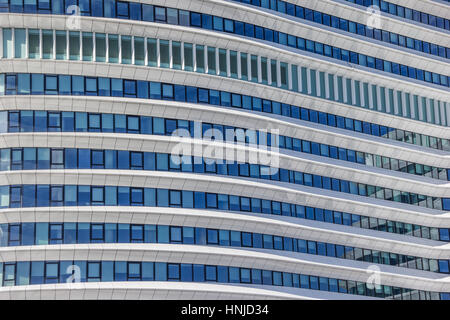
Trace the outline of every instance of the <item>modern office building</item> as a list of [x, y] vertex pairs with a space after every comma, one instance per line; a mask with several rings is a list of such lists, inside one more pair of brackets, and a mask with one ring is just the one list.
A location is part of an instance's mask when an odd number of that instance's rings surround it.
[[0, 299], [395, 299], [450, 300], [450, 2], [442, 0], [234, 0], [0, 0]]

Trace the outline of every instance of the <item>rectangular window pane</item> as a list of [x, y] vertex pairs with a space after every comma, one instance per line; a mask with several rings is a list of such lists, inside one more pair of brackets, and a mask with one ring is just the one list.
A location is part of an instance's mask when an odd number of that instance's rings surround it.
[[196, 45], [196, 72], [203, 73], [204, 73], [205, 69], [204, 58], [204, 46], [200, 45]]
[[233, 78], [237, 78], [238, 76], [237, 59], [237, 52], [235, 51], [230, 51], [230, 69], [231, 77]]
[[258, 57], [254, 55], [251, 55], [251, 81], [254, 82], [258, 82]]
[[30, 29], [29, 32], [28, 46], [29, 54], [29, 58], [32, 59], [36, 59], [40, 58], [40, 31], [36, 29]]
[[8, 28], [4, 28], [3, 31], [3, 58], [13, 58], [13, 47], [12, 30]]
[[69, 48], [70, 60], [80, 60], [80, 33], [78, 32], [71, 32], [73, 31], [69, 32]]
[[247, 54], [243, 53], [240, 53], [241, 71], [241, 79], [246, 80], [248, 80], [248, 65]]
[[42, 33], [42, 44], [43, 50], [42, 48], [43, 59], [52, 59], [53, 57], [53, 30], [43, 30]]
[[224, 49], [219, 49], [219, 65], [220, 75], [223, 76], [227, 76], [227, 51]]
[[267, 58], [263, 57], [261, 57], [261, 73], [262, 83], [264, 84], [268, 84], [268, 67]]
[[150, 21], [148, 22], [154, 21], [153, 6], [151, 5], [143, 4], [142, 7], [142, 19], [145, 21]]
[[14, 38], [15, 44], [15, 58], [25, 58], [26, 56], [26, 33], [25, 29], [14, 29], [14, 34], [15, 40]]
[[207, 46], [209, 47], [207, 49], [208, 67], [208, 73], [214, 75], [216, 74], [216, 48]]
[[144, 42], [144, 38], [140, 37], [135, 37], [134, 40], [134, 46], [135, 62], [133, 62], [137, 65], [144, 65], [145, 63], [145, 53]]
[[89, 32], [83, 32], [82, 35], [82, 49], [83, 61], [93, 61], [93, 34]]
[[270, 60], [271, 76], [271, 85], [274, 86], [278, 86], [278, 82], [277, 67], [277, 61], [272, 59]]
[[108, 62], [111, 63], [118, 63], [119, 61], [119, 48], [118, 35], [113, 35], [109, 34], [108, 37]]
[[132, 62], [132, 49], [131, 36], [121, 36], [121, 63], [124, 64], [131, 64]]
[[160, 67], [165, 68], [169, 68], [170, 66], [169, 41], [167, 40], [160, 40]]
[[158, 40], [149, 38], [150, 39], [147, 39], [148, 60], [148, 65], [154, 67], [158, 66], [157, 65], [157, 41]]
[[184, 43], [184, 70], [187, 71], [193, 71], [193, 45], [189, 43]]
[[287, 63], [281, 62], [280, 65], [280, 74], [281, 86], [283, 89], [287, 89], [288, 87], [288, 67]]
[[106, 62], [106, 35], [104, 34], [97, 34], [95, 35], [96, 57], [96, 61], [99, 62]]
[[60, 60], [64, 60], [67, 59], [67, 40], [66, 31], [56, 31], [56, 59]]

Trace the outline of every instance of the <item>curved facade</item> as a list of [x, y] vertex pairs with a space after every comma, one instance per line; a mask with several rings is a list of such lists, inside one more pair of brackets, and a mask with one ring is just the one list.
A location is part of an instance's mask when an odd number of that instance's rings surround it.
[[350, 299], [450, 300], [450, 69], [449, 4], [435, 1], [322, 0], [318, 1], [230, 0], [144, 0], [133, 2], [110, 0], [0, 0], [0, 299]]

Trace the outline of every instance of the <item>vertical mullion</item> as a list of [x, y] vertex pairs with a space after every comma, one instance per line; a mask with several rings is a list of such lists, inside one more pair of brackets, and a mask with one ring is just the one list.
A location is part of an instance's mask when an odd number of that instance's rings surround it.
[[330, 98], [330, 84], [329, 80], [330, 74], [326, 72], [325, 73], [325, 98], [329, 100]]
[[157, 39], [157, 44], [156, 42], [157, 50], [157, 66], [159, 69], [160, 65], [160, 39]]
[[411, 92], [409, 96], [410, 112], [410, 118], [412, 119], [416, 119], [416, 115], [417, 117], [415, 110], [416, 112], [414, 105], [414, 96]]
[[347, 81], [345, 80], [347, 80], [343, 75], [342, 80], [343, 101], [342, 102], [346, 104], [347, 104], [348, 98], [347, 85]]
[[360, 87], [359, 85], [360, 91], [360, 96], [361, 106], [364, 107], [366, 106], [365, 96], [364, 89], [364, 84], [361, 80], [360, 82]]
[[118, 47], [119, 51], [118, 58], [118, 63], [121, 64], [122, 64], [122, 35], [118, 35]]
[[[28, 50], [29, 44], [29, 28], [26, 28], [25, 31], [26, 32], [25, 37], [25, 58], [28, 59], [29, 57], [29, 48]], [[0, 58], [2, 56], [1, 52], [0, 54]], [[1, 40], [0, 38], [0, 43], [2, 43]], [[56, 59], [56, 56], [55, 57]]]
[[52, 49], [53, 53], [52, 58], [53, 56], [53, 60], [56, 60], [56, 31], [54, 28], [53, 33], [53, 47]]
[[339, 101], [339, 93], [338, 86], [339, 88], [338, 83], [338, 75], [336, 75], [338, 74], [334, 75], [334, 80], [333, 78], [334, 82], [333, 84], [334, 86], [334, 95], [335, 101]]
[[106, 41], [105, 46], [105, 60], [106, 60], [108, 64], [109, 62], [109, 34], [105, 34]]
[[96, 61], [96, 32], [93, 32], [92, 35], [93, 46], [92, 59], [93, 62]]
[[70, 37], [70, 31], [66, 31], [66, 59], [64, 60], [69, 60], [70, 58], [70, 54], [69, 49], [70, 49], [69, 45]]
[[196, 55], [196, 44], [193, 44], [193, 70], [195, 72], [197, 72], [197, 65], [196, 60], [197, 62]]
[[306, 73], [307, 83], [307, 93], [308, 95], [312, 95], [312, 88], [311, 73], [311, 69], [308, 68]]
[[357, 105], [356, 102], [356, 94], [357, 96], [356, 89], [356, 80], [353, 79], [349, 81], [351, 81], [351, 93], [352, 101], [352, 105]]
[[181, 70], [184, 70], [185, 69], [185, 65], [184, 50], [184, 42], [182, 41], [180, 46], [181, 56]]
[[79, 34], [80, 38], [79, 59], [81, 62], [83, 59], [83, 32], [80, 31]]
[[[377, 93], [380, 98], [378, 102], [379, 102], [379, 105], [377, 110], [380, 111], [394, 114], [395, 110], [395, 104], [391, 104], [390, 93], [390, 89], [386, 88], [383, 87], [383, 91], [381, 87], [382, 86], [378, 86], [378, 90]], [[384, 97], [383, 95], [384, 92]], [[384, 106], [383, 104], [384, 101]]]
[[144, 37], [144, 65], [147, 66], [149, 65], [148, 48], [148, 42], [147, 44], [148, 38], [146, 37]]
[[300, 65], [299, 64], [297, 72], [298, 76], [298, 86], [299, 92], [303, 93], [304, 91], [303, 81], [302, 70], [303, 67]]
[[169, 40], [169, 68], [172, 69], [173, 67], [173, 52], [172, 48], [173, 42], [172, 40]]
[[[324, 72], [322, 72], [319, 70], [317, 70], [316, 73], [316, 80], [317, 96], [320, 97], [324, 98], [325, 96], [324, 76]], [[323, 83], [322, 81], [323, 79]]]
[[134, 65], [135, 63], [135, 36], [133, 36], [135, 35], [131, 36], [131, 64]]
[[[40, 29], [39, 30], [39, 59], [42, 59], [43, 57], [43, 38], [42, 31], [44, 30]], [[13, 49], [14, 51], [14, 47], [13, 45]]]

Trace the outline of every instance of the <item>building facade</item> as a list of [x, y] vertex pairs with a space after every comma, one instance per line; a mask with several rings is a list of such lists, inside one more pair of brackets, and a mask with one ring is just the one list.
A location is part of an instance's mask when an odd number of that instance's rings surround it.
[[442, 0], [328, 0], [312, 1], [290, 0], [134, 0], [0, 0], [0, 299], [355, 299], [450, 300], [450, 4]]

